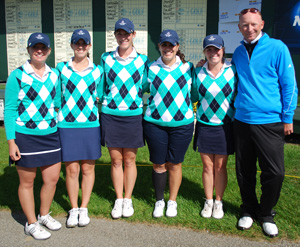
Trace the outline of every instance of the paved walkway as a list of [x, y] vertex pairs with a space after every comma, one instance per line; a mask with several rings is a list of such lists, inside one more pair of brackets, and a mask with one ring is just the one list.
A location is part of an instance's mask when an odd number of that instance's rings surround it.
[[91, 223], [86, 227], [69, 229], [65, 227], [65, 217], [55, 218], [63, 224], [62, 229], [56, 232], [52, 232], [51, 238], [44, 241], [38, 241], [23, 233], [24, 225], [26, 220], [23, 214], [12, 214], [8, 211], [0, 211], [0, 247], [8, 247], [28, 246], [32, 247], [39, 246], [64, 247], [73, 246], [71, 247], [87, 246], [91, 247], [95, 246], [124, 247], [133, 247], [137, 246], [154, 247], [159, 246], [168, 247], [185, 246], [183, 247], [195, 246], [200, 247], [205, 246], [224, 247], [228, 246], [233, 247], [237, 246], [248, 247], [272, 247], [276, 246], [283, 247], [293, 247], [300, 246], [300, 242], [296, 243], [289, 242], [276, 239], [271, 243], [266, 241], [252, 241], [242, 238], [226, 236], [178, 228], [172, 227], [161, 227], [156, 225], [131, 223], [121, 220], [98, 219], [92, 218]]

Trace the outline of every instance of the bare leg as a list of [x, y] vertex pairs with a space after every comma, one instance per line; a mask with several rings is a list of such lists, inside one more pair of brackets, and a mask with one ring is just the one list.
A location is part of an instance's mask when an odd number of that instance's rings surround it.
[[121, 148], [109, 148], [108, 147], [111, 158], [111, 176], [117, 199], [122, 199], [123, 197], [123, 166], [122, 168], [123, 162], [123, 149]]
[[228, 177], [227, 179], [227, 165], [228, 155], [215, 155], [214, 164], [215, 184], [216, 200], [217, 200], [221, 201], [223, 197], [225, 189], [226, 189]]
[[214, 156], [216, 155], [212, 154], [200, 153], [203, 165], [203, 171], [202, 176], [204, 191], [207, 200], [213, 199], [214, 183]]
[[133, 149], [125, 148], [123, 149], [124, 165], [124, 184], [125, 194], [124, 198], [126, 198], [130, 199], [134, 188], [137, 176], [136, 159], [136, 157], [137, 149]]
[[169, 162], [168, 161], [166, 165], [168, 172], [169, 170], [169, 181], [170, 195], [169, 200], [176, 201], [176, 200], [178, 193], [182, 180], [182, 163], [174, 164]]
[[40, 193], [41, 204], [40, 207], [40, 215], [43, 216], [49, 213], [49, 211], [55, 192], [57, 183], [59, 178], [61, 167], [61, 162], [55, 164], [47, 166], [40, 167], [42, 175], [43, 180], [43, 184]]
[[35, 208], [34, 195], [33, 190], [34, 180], [36, 176], [36, 168], [28, 168], [17, 166], [16, 167], [19, 177], [20, 185], [19, 183], [18, 193], [20, 204], [29, 224], [31, 224], [37, 221], [35, 213]]
[[82, 175], [81, 190], [82, 188], [82, 199], [81, 208], [87, 208], [88, 203], [90, 199], [91, 194], [93, 189], [95, 178], [95, 161], [93, 160], [83, 160], [82, 163], [81, 167]]
[[79, 182], [79, 178], [80, 166], [79, 161], [75, 161], [71, 162], [65, 162], [66, 170], [66, 186], [72, 209], [73, 208], [78, 208], [78, 202]]

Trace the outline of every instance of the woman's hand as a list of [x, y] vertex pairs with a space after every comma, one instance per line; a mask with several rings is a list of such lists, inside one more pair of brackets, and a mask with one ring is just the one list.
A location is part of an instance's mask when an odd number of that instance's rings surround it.
[[9, 150], [9, 154], [10, 158], [14, 161], [18, 161], [21, 157], [21, 156], [18, 146], [16, 144], [14, 139], [10, 139], [12, 140], [8, 140]]
[[203, 67], [203, 65], [204, 65], [206, 61], [203, 59], [202, 59], [197, 63], [196, 68], [199, 67]]

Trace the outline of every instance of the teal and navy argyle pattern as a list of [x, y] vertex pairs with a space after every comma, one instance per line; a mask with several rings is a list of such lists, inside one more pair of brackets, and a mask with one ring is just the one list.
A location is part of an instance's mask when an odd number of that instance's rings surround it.
[[214, 79], [209, 76], [205, 67], [196, 68], [196, 81], [197, 87], [199, 94], [199, 99], [197, 109], [197, 121], [201, 122], [205, 124], [214, 125], [221, 125], [233, 121], [235, 111], [233, 104], [235, 93], [235, 88], [237, 80], [235, 75], [236, 73], [235, 67], [233, 66], [226, 67], [224, 71], [221, 76], [216, 79]]
[[99, 126], [99, 119], [97, 98], [98, 96], [97, 89], [103, 75], [103, 71], [101, 67], [94, 65], [94, 69], [89, 73], [83, 77], [78, 74], [69, 66], [69, 62], [62, 62], [57, 65], [57, 69], [58, 69], [60, 73], [60, 77], [62, 88], [62, 101], [61, 108], [58, 115], [59, 127], [70, 127], [74, 126], [70, 123], [79, 124], [80, 122], [82, 127], [85, 122], [88, 126], [91, 122], [95, 123], [95, 126]]
[[45, 130], [50, 129], [56, 127], [56, 113], [54, 110], [54, 100], [56, 93], [56, 88], [58, 84], [58, 74], [56, 70], [52, 69], [46, 81], [42, 82], [36, 79], [30, 75], [26, 73], [23, 67], [19, 67], [16, 71], [16, 78], [18, 83], [20, 87], [18, 98], [18, 109], [17, 118], [16, 122], [19, 126], [34, 130]]
[[193, 121], [194, 117], [191, 100], [191, 88], [193, 76], [193, 66], [191, 62], [183, 63], [181, 62], [177, 68], [171, 71], [166, 70], [155, 61], [149, 65], [148, 76], [148, 83], [150, 83], [150, 96], [148, 100], [148, 106], [145, 113], [145, 120], [158, 124], [158, 125], [174, 127], [187, 124]]
[[146, 71], [148, 60], [147, 56], [141, 54], [137, 54], [137, 57], [130, 63], [126, 65], [123, 65], [116, 60], [113, 56], [113, 52], [108, 52], [103, 54], [101, 60], [101, 64], [104, 70], [105, 74], [106, 83], [105, 84], [104, 94], [102, 106], [102, 112], [114, 115], [125, 116], [138, 115], [142, 113], [143, 102], [142, 97], [142, 84], [143, 80], [146, 80]]

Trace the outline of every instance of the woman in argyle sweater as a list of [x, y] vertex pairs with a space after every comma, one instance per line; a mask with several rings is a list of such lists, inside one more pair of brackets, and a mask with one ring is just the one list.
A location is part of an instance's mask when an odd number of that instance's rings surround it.
[[[225, 61], [224, 55], [225, 51], [223, 39], [218, 35], [213, 34], [206, 37], [203, 42], [204, 55], [208, 61], [201, 67], [196, 68], [196, 82], [198, 91], [197, 120], [194, 141], [194, 148], [199, 150], [203, 164], [203, 171], [202, 175], [204, 190], [206, 198], [203, 210], [201, 212], [201, 216], [206, 218], [213, 217], [220, 220], [224, 215], [223, 208], [222, 199], [227, 183], [227, 171], [226, 167], [229, 154], [234, 154], [233, 127], [233, 123], [234, 113], [233, 102], [235, 94], [235, 89], [237, 80], [235, 67], [229, 62]], [[216, 196], [215, 202], [213, 200], [214, 189]]]
[[150, 154], [150, 159], [153, 164], [153, 170], [152, 175], [156, 199], [155, 208], [153, 212], [154, 217], [163, 217], [165, 204], [164, 199], [164, 191], [167, 180], [167, 170], [169, 173], [169, 182], [170, 196], [167, 204], [166, 217], [175, 217], [177, 214], [177, 205], [176, 200], [182, 179], [182, 163], [186, 152], [193, 135], [194, 125], [194, 117], [191, 98], [191, 95], [197, 95], [193, 82], [193, 64], [184, 60], [184, 56], [179, 50], [179, 38], [177, 34], [174, 30], [164, 30], [160, 36], [159, 49], [161, 54], [160, 58], [149, 64], [147, 81], [144, 85], [144, 91], [150, 92], [150, 96], [148, 100], [148, 105], [144, 119], [144, 133], [148, 146]]
[[142, 82], [146, 77], [146, 67], [148, 60], [147, 56], [137, 53], [133, 45], [133, 40], [135, 36], [134, 27], [133, 23], [127, 18], [122, 18], [116, 22], [114, 35], [118, 44], [117, 50], [111, 52], [107, 52], [102, 55], [100, 62], [104, 70], [105, 74], [104, 94], [103, 95], [101, 113], [101, 131], [102, 145], [108, 147], [111, 158], [111, 176], [116, 195], [115, 203], [111, 213], [112, 218], [117, 219], [121, 217], [129, 217], [133, 215], [134, 211], [131, 197], [137, 176], [136, 161], [136, 155], [138, 148], [144, 146], [142, 123], [143, 100], [142, 99]]
[[[71, 205], [66, 225], [67, 227], [84, 226], [88, 225], [90, 221], [88, 214], [88, 204], [94, 184], [95, 178], [95, 160], [101, 157], [100, 129], [97, 98], [101, 97], [102, 91], [103, 70], [100, 66], [96, 66], [88, 57], [88, 53], [91, 47], [91, 38], [89, 32], [85, 29], [75, 29], [71, 38], [71, 47], [74, 52], [74, 56], [67, 62], [58, 63], [57, 68], [60, 73], [60, 78], [62, 86], [62, 102], [58, 117], [58, 127], [62, 149], [62, 161], [64, 161], [66, 166], [66, 185]], [[80, 169], [82, 174], [81, 186], [82, 196], [80, 207], [78, 207], [79, 177]]]
[[[56, 122], [56, 112], [54, 108], [59, 108], [60, 100], [60, 90], [57, 70], [47, 66], [46, 61], [51, 52], [49, 37], [45, 34], [41, 33], [34, 33], [29, 36], [27, 50], [31, 59], [11, 73], [7, 80], [5, 95], [5, 117], [4, 119], [7, 141], [8, 139], [10, 160], [15, 162], [20, 181], [18, 193], [20, 203], [27, 220], [24, 231], [26, 235], [30, 235], [34, 238], [40, 240], [48, 239], [52, 234], [41, 227], [44, 226], [51, 230], [59, 230], [62, 225], [50, 216], [49, 210], [54, 196], [61, 168], [61, 151]], [[35, 214], [34, 183], [38, 166], [41, 171], [43, 183], [40, 193], [40, 208], [38, 218]]]

